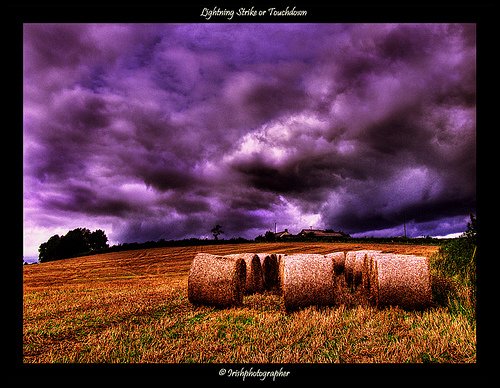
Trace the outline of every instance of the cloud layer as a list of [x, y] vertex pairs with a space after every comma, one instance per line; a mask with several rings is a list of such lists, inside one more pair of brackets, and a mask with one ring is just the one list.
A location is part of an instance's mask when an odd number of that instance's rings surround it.
[[469, 214], [476, 206], [476, 63], [475, 26], [451, 24], [242, 24], [25, 24], [24, 29], [24, 207], [25, 247], [37, 246], [55, 232], [77, 227], [104, 228], [113, 243], [209, 236], [214, 223], [222, 223], [226, 238], [238, 236], [253, 238], [277, 225], [295, 232], [310, 226], [340, 229], [353, 235], [401, 235], [404, 218], [410, 235], [442, 235], [463, 231]]

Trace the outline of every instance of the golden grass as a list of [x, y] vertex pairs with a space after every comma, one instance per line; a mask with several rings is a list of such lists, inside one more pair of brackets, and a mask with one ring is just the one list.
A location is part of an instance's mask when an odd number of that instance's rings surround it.
[[[452, 316], [445, 307], [435, 307], [422, 311], [407, 311], [397, 308], [378, 309], [360, 301], [356, 292], [340, 294], [334, 306], [321, 308], [312, 306], [290, 313], [284, 310], [282, 296], [272, 292], [244, 296], [242, 306], [224, 309], [192, 305], [187, 299], [187, 281], [191, 262], [196, 253], [203, 252], [220, 255], [245, 252], [320, 253], [361, 249], [376, 249], [388, 253], [431, 255], [438, 247], [376, 244], [337, 244], [271, 243], [168, 248], [159, 248], [103, 254], [23, 267], [24, 276], [23, 315], [23, 359], [25, 363], [51, 363], [55, 362], [88, 363], [183, 363], [195, 362], [296, 363], [387, 363], [420, 362], [471, 363], [476, 361], [476, 325], [459, 315]], [[344, 276], [338, 276], [338, 289], [345, 289]]]

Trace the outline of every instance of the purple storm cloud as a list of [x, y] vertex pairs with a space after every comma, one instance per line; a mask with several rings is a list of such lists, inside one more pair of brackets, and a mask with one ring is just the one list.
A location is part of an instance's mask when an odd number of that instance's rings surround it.
[[80, 227], [104, 229], [112, 243], [210, 236], [210, 229], [217, 223], [223, 225], [225, 239], [239, 236], [252, 239], [277, 225], [279, 229], [287, 228], [293, 233], [309, 226], [342, 230], [354, 236], [401, 236], [404, 218], [409, 236], [440, 236], [464, 231], [470, 213], [476, 210], [476, 49], [474, 24], [199, 24], [24, 24], [24, 253], [36, 254], [38, 246], [52, 235]]

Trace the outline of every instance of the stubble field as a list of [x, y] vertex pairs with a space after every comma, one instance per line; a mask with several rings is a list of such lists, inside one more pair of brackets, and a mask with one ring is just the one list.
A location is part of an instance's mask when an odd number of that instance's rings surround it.
[[253, 252], [292, 253], [325, 253], [363, 249], [374, 249], [389, 253], [425, 255], [436, 261], [438, 246], [426, 245], [342, 243], [296, 243], [229, 244], [206, 246], [155, 248], [95, 255], [23, 267], [23, 363], [423, 363], [428, 362], [451, 363], [474, 363], [476, 359], [476, 324], [464, 315], [454, 314], [445, 306], [438, 303], [422, 311], [407, 311], [397, 307], [379, 308], [370, 305], [358, 291], [350, 292], [338, 278], [338, 297], [335, 305], [328, 307], [309, 307], [293, 312], [285, 312], [282, 295], [271, 292], [244, 296], [243, 306], [223, 309], [206, 306], [194, 306], [188, 301], [187, 292], [188, 275], [192, 259], [199, 252], [218, 254]]

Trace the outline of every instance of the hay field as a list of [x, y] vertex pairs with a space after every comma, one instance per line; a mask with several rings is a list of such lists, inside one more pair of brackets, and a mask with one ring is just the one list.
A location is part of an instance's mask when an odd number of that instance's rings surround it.
[[432, 256], [438, 251], [438, 246], [346, 243], [261, 243], [226, 245], [157, 248], [103, 254], [27, 266], [23, 266], [23, 363], [417, 363], [428, 362], [451, 363], [476, 363], [476, 324], [460, 315], [453, 315], [444, 307], [438, 305], [423, 311], [406, 311], [396, 307], [378, 309], [364, 302], [355, 292], [342, 294], [334, 307], [309, 307], [293, 312], [285, 312], [281, 295], [269, 292], [244, 296], [243, 306], [223, 309], [189, 304], [187, 293], [187, 280], [191, 262], [196, 253], [203, 252], [222, 255], [249, 252], [296, 253], [328, 253], [341, 250], [371, 249], [383, 252]]

